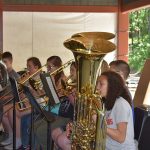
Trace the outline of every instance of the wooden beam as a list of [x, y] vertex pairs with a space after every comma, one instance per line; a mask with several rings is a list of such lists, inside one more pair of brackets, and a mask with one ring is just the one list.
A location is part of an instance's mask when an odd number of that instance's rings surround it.
[[136, 0], [138, 1], [133, 1], [126, 4], [122, 4], [121, 7], [121, 12], [124, 13], [130, 12], [136, 10], [143, 8], [150, 7], [150, 0]]
[[2, 2], [0, 0], [0, 52], [3, 52], [3, 13], [2, 6]]
[[26, 11], [31, 12], [29, 11], [36, 12], [104, 12], [113, 13], [118, 11], [118, 6], [74, 6], [66, 5], [68, 6], [62, 5], [43, 5], [45, 4], [41, 5], [15, 5], [11, 4], [13, 5], [3, 5], [3, 11]]
[[128, 31], [129, 27], [129, 22], [128, 13], [124, 14], [121, 12], [121, 8], [120, 6], [122, 5], [119, 5], [118, 10], [118, 16], [117, 23], [118, 21], [117, 32], [117, 59], [119, 59], [124, 60], [128, 62], [128, 41], [129, 35]]

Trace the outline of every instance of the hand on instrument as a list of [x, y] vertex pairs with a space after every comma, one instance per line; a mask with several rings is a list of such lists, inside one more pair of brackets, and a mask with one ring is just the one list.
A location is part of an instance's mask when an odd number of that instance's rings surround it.
[[69, 140], [72, 132], [72, 128], [73, 126], [71, 122], [67, 124], [66, 129], [66, 135]]

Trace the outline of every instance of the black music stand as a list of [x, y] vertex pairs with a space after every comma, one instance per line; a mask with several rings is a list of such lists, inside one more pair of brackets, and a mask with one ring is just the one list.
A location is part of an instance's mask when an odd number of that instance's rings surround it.
[[15, 150], [16, 148], [16, 104], [15, 106], [16, 102], [19, 102], [20, 100], [18, 89], [16, 80], [12, 78], [9, 78], [11, 85], [14, 98], [13, 101], [13, 149]]
[[57, 93], [51, 77], [49, 73], [42, 73], [44, 74], [40, 74], [40, 77], [43, 84], [44, 92], [45, 90], [47, 97], [48, 95], [49, 100], [49, 104], [47, 105], [49, 105], [49, 109], [50, 111], [50, 106], [54, 106], [56, 104], [60, 102], [59, 97]]
[[[56, 91], [54, 84], [50, 75], [50, 73], [42, 73], [44, 74], [40, 74], [40, 77], [43, 84], [43, 87], [47, 97], [49, 98], [48, 105], [48, 112], [50, 112], [51, 106], [53, 106], [58, 103], [60, 102], [59, 97]], [[49, 141], [48, 137], [50, 134], [49, 135], [50, 131], [49, 132], [50, 128], [50, 122], [47, 122], [47, 143], [49, 142], [48, 139]], [[54, 144], [52, 140], [51, 141], [51, 147], [53, 147], [53, 143]]]
[[[51, 122], [55, 121], [54, 120], [54, 117], [50, 112], [43, 110], [37, 102], [33, 95], [32, 94], [28, 87], [24, 86], [23, 87], [24, 92], [28, 99], [30, 103], [33, 108], [31, 109], [33, 109], [32, 113], [34, 113], [34, 110], [43, 116], [44, 116], [44, 117], [49, 125], [47, 131], [47, 136], [48, 134], [47, 139], [47, 150], [51, 150], [51, 145], [52, 147], [51, 141], [51, 137], [50, 139], [51, 132], [50, 128]], [[30, 116], [32, 116], [31, 119], [31, 138], [30, 136], [31, 140], [30, 138], [31, 142], [33, 138], [33, 114]], [[32, 142], [31, 143], [31, 148], [32, 146]]]

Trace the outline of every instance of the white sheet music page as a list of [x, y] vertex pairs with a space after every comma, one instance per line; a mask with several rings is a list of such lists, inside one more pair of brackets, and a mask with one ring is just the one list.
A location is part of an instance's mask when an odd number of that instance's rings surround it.
[[57, 96], [56, 90], [54, 86], [50, 77], [46, 77], [47, 82], [50, 89], [53, 97], [56, 104], [60, 102], [59, 99], [58, 94]]

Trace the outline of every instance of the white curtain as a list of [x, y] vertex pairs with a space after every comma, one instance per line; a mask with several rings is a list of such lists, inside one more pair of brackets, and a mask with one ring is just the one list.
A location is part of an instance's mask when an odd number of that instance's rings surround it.
[[[67, 39], [73, 34], [79, 32], [92, 31], [96, 31], [111, 32], [116, 34], [117, 26], [117, 17], [115, 13], [56, 13], [34, 12], [3, 12], [3, 50], [12, 52], [14, 59], [14, 67], [17, 71], [22, 69], [26, 67], [26, 59], [32, 56], [39, 57], [43, 65], [46, 63], [47, 58], [53, 55], [59, 55], [62, 59], [64, 63], [73, 57], [72, 52], [68, 50], [63, 46], [63, 42]], [[107, 55], [105, 59], [109, 62], [115, 58], [114, 53]], [[117, 39], [116, 38], [112, 41], [116, 43]]]

